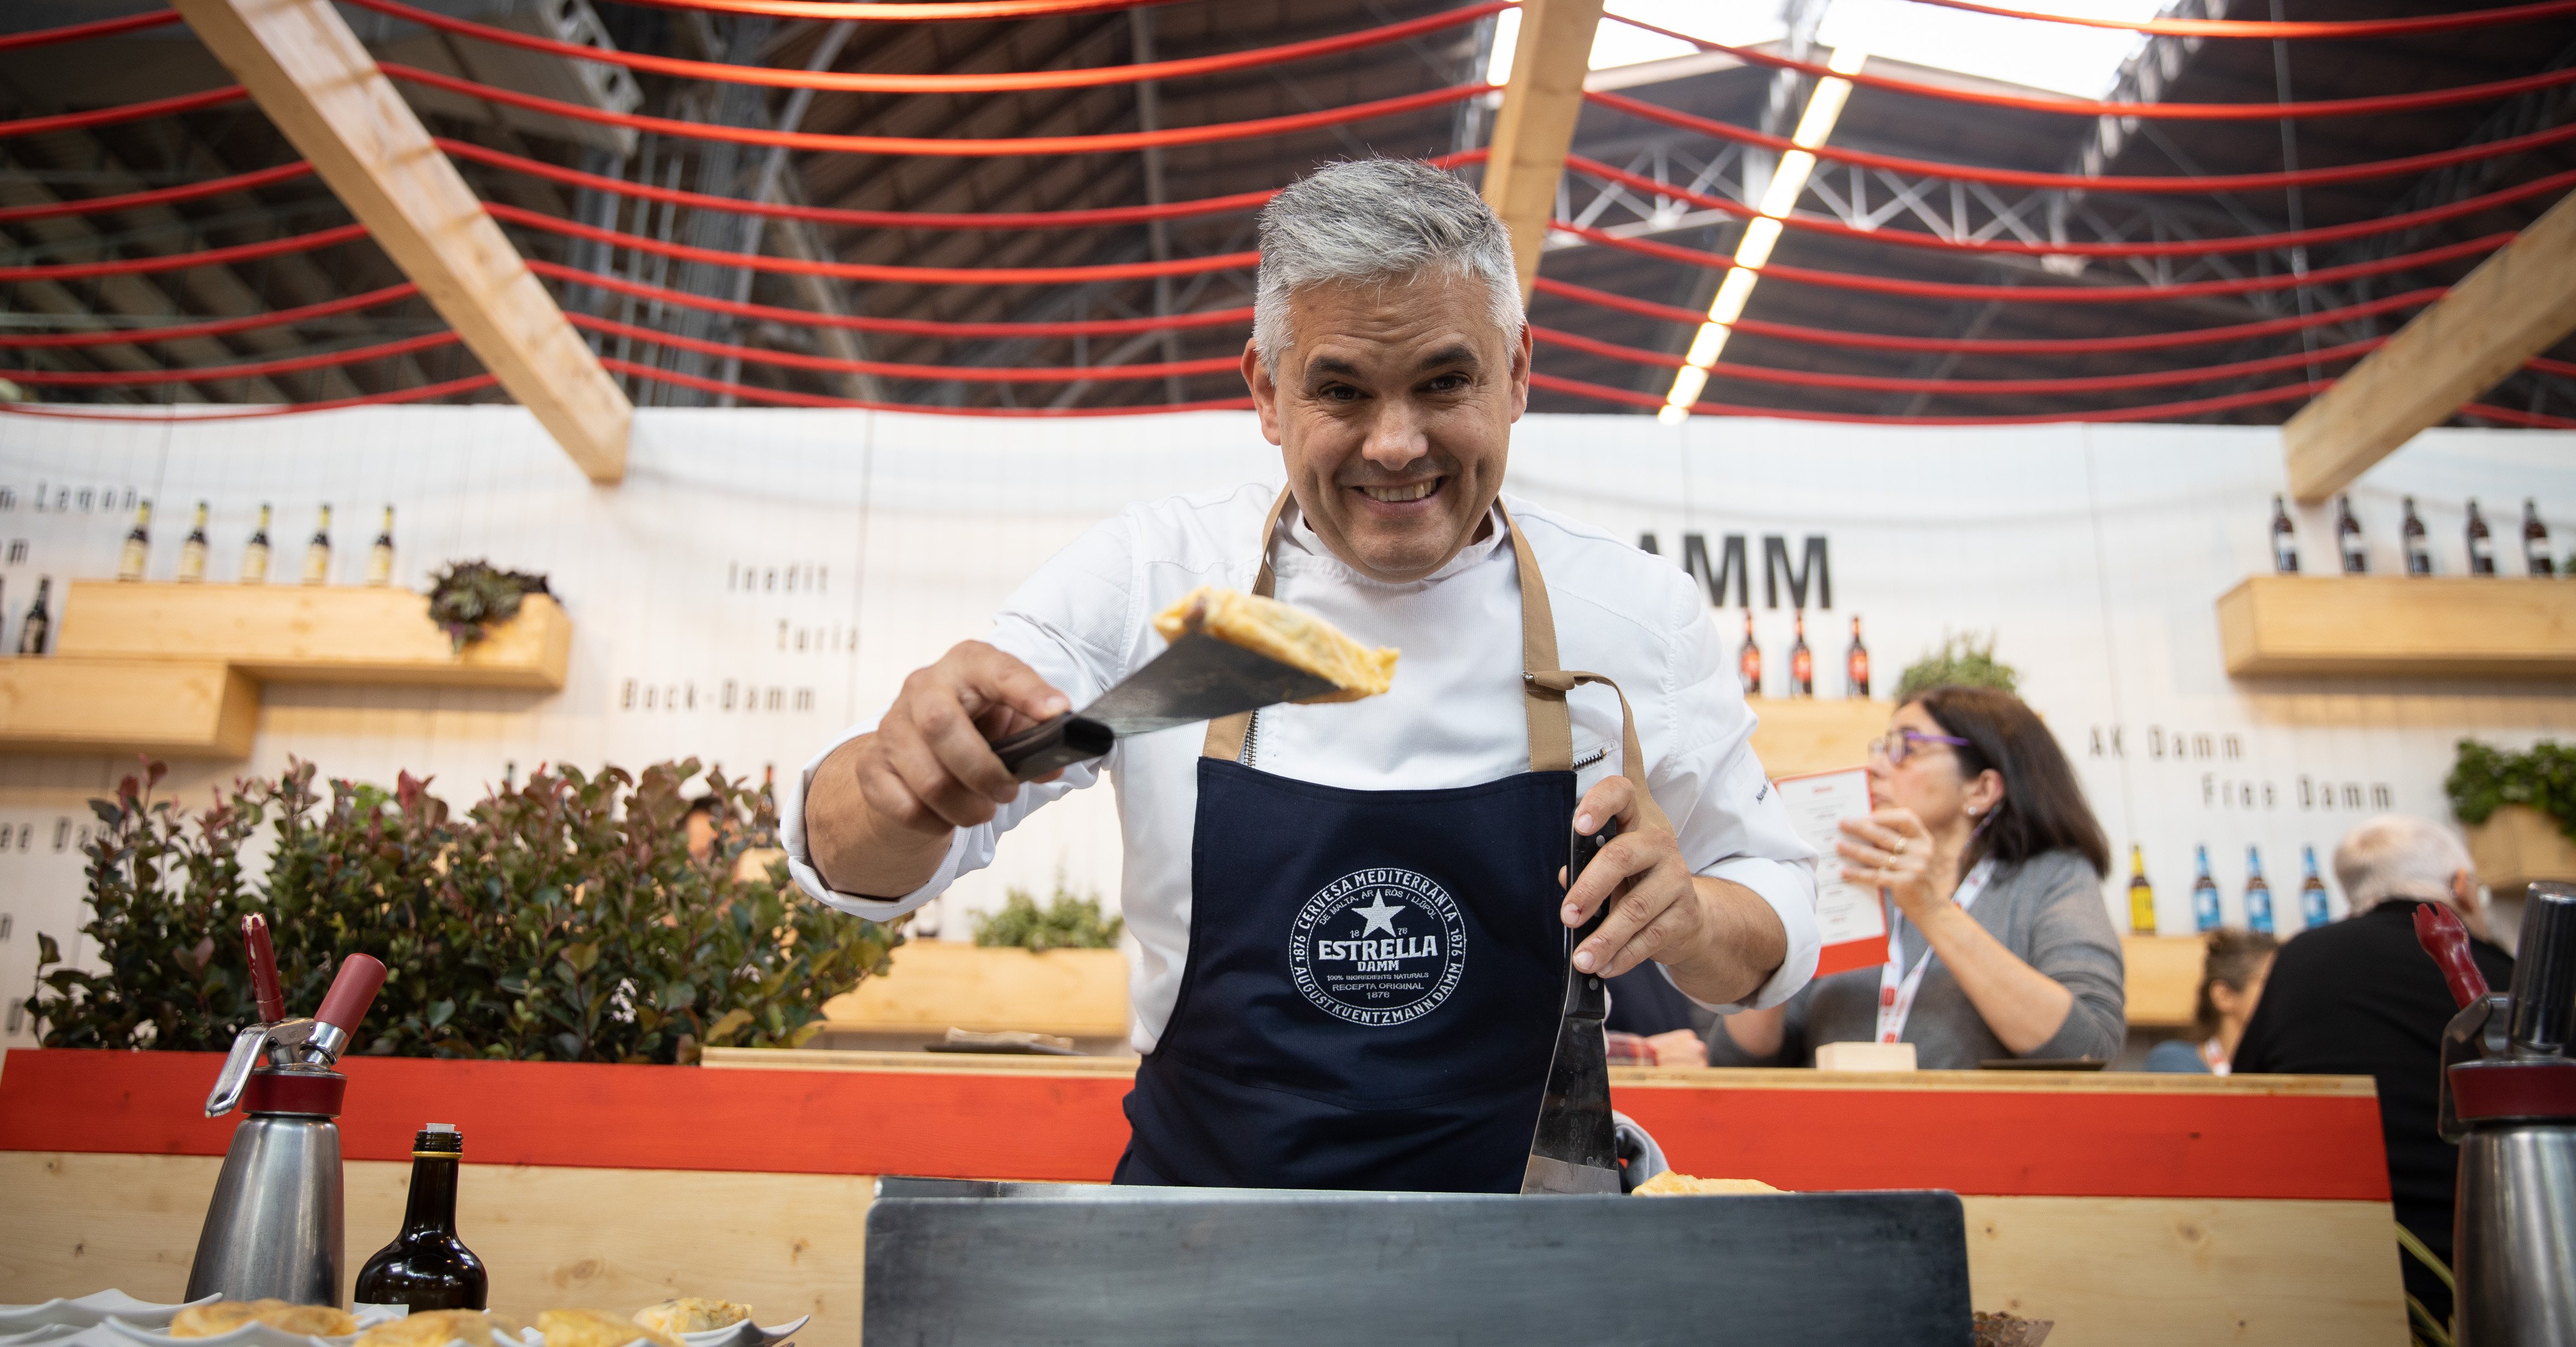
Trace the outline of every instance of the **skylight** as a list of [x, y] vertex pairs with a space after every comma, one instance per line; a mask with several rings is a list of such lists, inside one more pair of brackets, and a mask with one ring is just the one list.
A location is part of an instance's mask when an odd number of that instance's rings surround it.
[[[2143, 40], [2135, 33], [1989, 16], [1900, 0], [1833, 0], [1816, 38], [1822, 48], [1860, 47], [1889, 60], [2082, 97], [2099, 97], [2110, 89], [2120, 65]], [[1787, 35], [1779, 0], [1612, 0], [1605, 11], [1720, 43], [1742, 46], [1775, 41]], [[1589, 68], [1603, 70], [1693, 54], [1690, 45], [1607, 19], [1596, 30]], [[2132, 20], [2156, 17], [2164, 7], [2162, 0], [2033, 0], [2033, 8], [2074, 16]], [[1512, 9], [1499, 14], [1488, 80], [1507, 82], [1521, 15]]]
[[[2087, 98], [2099, 97], [2111, 88], [2121, 64], [2142, 42], [2142, 35], [2125, 31], [1995, 17], [1899, 0], [1836, 0], [1821, 24], [1816, 41], [1827, 48], [1856, 43], [1881, 58]], [[2079, 17], [2140, 20], [2156, 17], [2163, 7], [2159, 0], [2034, 0], [2033, 9]]]

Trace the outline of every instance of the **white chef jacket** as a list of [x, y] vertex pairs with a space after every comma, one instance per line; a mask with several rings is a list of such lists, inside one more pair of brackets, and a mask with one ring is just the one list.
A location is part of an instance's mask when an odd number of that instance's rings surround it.
[[[1550, 592], [1562, 667], [1607, 674], [1630, 698], [1652, 792], [1671, 820], [1692, 870], [1747, 886], [1775, 908], [1788, 936], [1784, 964], [1740, 1009], [1776, 1006], [1808, 983], [1818, 960], [1812, 852], [1797, 836], [1747, 741], [1755, 722], [1695, 588], [1681, 569], [1555, 512], [1506, 496], [1512, 519], [1525, 530]], [[1529, 770], [1516, 564], [1501, 521], [1428, 578], [1394, 584], [1367, 578], [1336, 557], [1290, 505], [1273, 548], [1277, 599], [1318, 615], [1362, 643], [1402, 650], [1390, 692], [1359, 702], [1270, 708], [1258, 713], [1252, 767], [1294, 779], [1353, 790], [1443, 789], [1474, 785]], [[1202, 584], [1249, 591], [1257, 579], [1256, 537], [1281, 485], [1276, 481], [1133, 505], [1051, 558], [1004, 603], [989, 639], [1082, 707], [1162, 651], [1151, 618]], [[986, 824], [958, 830], [938, 870], [917, 890], [890, 902], [831, 890], [810, 862], [799, 797], [786, 808], [781, 832], [795, 880], [818, 901], [881, 922], [919, 907], [994, 857], [1001, 835], [1052, 799], [1113, 777], [1125, 848], [1121, 911], [1141, 950], [1131, 987], [1133, 1045], [1150, 1053], [1172, 1011], [1188, 953], [1197, 772], [1206, 726], [1196, 724], [1123, 739], [1106, 758], [1068, 768], [1057, 782], [1027, 785]], [[1569, 694], [1579, 793], [1618, 768], [1621, 710], [1610, 689], [1586, 687]], [[871, 717], [807, 763], [804, 782], [838, 744], [876, 727]]]

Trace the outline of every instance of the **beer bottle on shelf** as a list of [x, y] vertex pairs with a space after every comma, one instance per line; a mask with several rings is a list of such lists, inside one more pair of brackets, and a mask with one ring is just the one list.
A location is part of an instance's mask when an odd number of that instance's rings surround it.
[[2491, 533], [2478, 508], [2475, 498], [2469, 498], [2467, 505], [2466, 542], [2469, 575], [2478, 576], [2494, 576], [2496, 572]]
[[1870, 673], [1869, 656], [1861, 637], [1861, 619], [1855, 615], [1851, 621], [1851, 642], [1846, 657], [1846, 674], [1847, 696], [1853, 699], [1867, 699], [1870, 695]]
[[138, 502], [134, 525], [124, 540], [116, 579], [122, 582], [137, 582], [143, 579], [148, 556], [151, 503], [148, 498]]
[[2367, 573], [2367, 555], [2360, 527], [2352, 512], [2348, 494], [2338, 496], [2337, 509], [2337, 532], [2343, 573], [2354, 575]]
[[241, 583], [248, 585], [265, 584], [268, 575], [271, 549], [268, 532], [271, 515], [271, 506], [264, 502], [260, 507], [255, 528], [246, 545], [241, 572]]
[[331, 553], [331, 543], [329, 535], [331, 507], [326, 503], [321, 505], [316, 531], [309, 542], [303, 559], [301, 583], [310, 586], [320, 586], [328, 583]]
[[1762, 659], [1754, 631], [1753, 613], [1748, 604], [1744, 612], [1744, 636], [1738, 659], [1738, 671], [1743, 693], [1748, 698], [1761, 696], [1762, 683]]
[[381, 529], [371, 548], [365, 584], [371, 587], [385, 587], [390, 585], [394, 566], [393, 505], [387, 504], [384, 508]]
[[403, 1226], [394, 1240], [366, 1261], [354, 1284], [354, 1301], [360, 1305], [406, 1306], [411, 1313], [439, 1310], [481, 1310], [487, 1307], [488, 1277], [483, 1264], [457, 1237], [455, 1213], [462, 1145], [460, 1132], [451, 1124], [431, 1123], [416, 1134], [411, 1180]]
[[2549, 548], [2549, 534], [2537, 512], [2535, 498], [2526, 498], [2525, 517], [2523, 528], [2524, 551], [2527, 575], [2539, 578], [2551, 577], [2555, 571]]
[[2296, 574], [2300, 570], [2294, 530], [2283, 496], [2276, 494], [2274, 498], [2274, 511], [2270, 529], [2272, 550], [2277, 574]]
[[2313, 846], [2304, 846], [2303, 851], [2304, 878], [2301, 889], [2300, 900], [2303, 928], [2313, 929], [2327, 924], [2331, 921], [2327, 889], [2321, 879]]
[[2262, 874], [2258, 847], [2248, 846], [2248, 876], [2244, 905], [2249, 929], [2257, 933], [2270, 934], [2274, 932], [2274, 920], [2270, 889]]
[[177, 578], [181, 583], [202, 583], [205, 577], [208, 542], [206, 527], [208, 516], [208, 503], [202, 500], [197, 503], [193, 526], [183, 543], [180, 555]]
[[2431, 576], [2433, 571], [2426, 530], [2417, 514], [2413, 497], [2407, 495], [2404, 499], [2402, 534], [2407, 574], [2411, 576]]
[[1814, 676], [1812, 652], [1804, 636], [1803, 608], [1795, 612], [1795, 638], [1790, 655], [1790, 695], [1794, 698], [1812, 698], [1814, 694]]
[[2220, 893], [2210, 872], [2206, 845], [2195, 847], [2196, 876], [2192, 894], [2192, 908], [2195, 930], [2204, 932], [2218, 927], [2222, 919]]
[[2154, 935], [2157, 927], [2153, 890], [2145, 871], [2141, 846], [2133, 843], [2131, 859], [2132, 872], [2127, 886], [2132, 934]]
[[37, 593], [23, 621], [17, 652], [21, 655], [44, 655], [49, 642], [50, 622], [47, 606], [50, 588], [50, 576], [40, 576]]

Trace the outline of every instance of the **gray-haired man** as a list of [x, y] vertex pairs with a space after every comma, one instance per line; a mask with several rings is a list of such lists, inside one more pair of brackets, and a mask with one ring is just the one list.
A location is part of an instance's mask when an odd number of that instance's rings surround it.
[[[989, 642], [968, 642], [910, 677], [894, 705], [813, 762], [787, 842], [800, 883], [825, 902], [880, 919], [912, 909], [993, 856], [1000, 833], [1062, 793], [1115, 777], [1125, 850], [1122, 907], [1142, 951], [1133, 987], [1134, 1044], [1147, 1055], [1126, 1105], [1134, 1136], [1117, 1174], [1125, 1182], [1511, 1192], [1520, 1181], [1552, 1044], [1566, 929], [1618, 898], [1575, 964], [1615, 976], [1650, 959], [1703, 1004], [1774, 1005], [1804, 985], [1817, 959], [1811, 864], [1746, 744], [1752, 723], [1695, 593], [1683, 574], [1595, 530], [1500, 494], [1511, 428], [1526, 406], [1531, 348], [1504, 228], [1471, 189], [1409, 161], [1358, 161], [1321, 169], [1265, 208], [1255, 330], [1242, 362], [1265, 436], [1281, 447], [1286, 479], [1131, 507], [1051, 560], [1003, 606]], [[1140, 736], [1048, 783], [1017, 784], [985, 745], [1097, 695], [1160, 651], [1149, 618], [1200, 584], [1248, 590], [1269, 581], [1279, 598], [1404, 655], [1391, 693], [1354, 704], [1272, 707], [1253, 719]], [[1524, 670], [1588, 669], [1618, 683], [1633, 707], [1649, 800], [1622, 775], [1623, 705], [1608, 688], [1551, 693]], [[1569, 894], [1559, 879], [1568, 816], [1587, 834], [1616, 817], [1622, 831]]]

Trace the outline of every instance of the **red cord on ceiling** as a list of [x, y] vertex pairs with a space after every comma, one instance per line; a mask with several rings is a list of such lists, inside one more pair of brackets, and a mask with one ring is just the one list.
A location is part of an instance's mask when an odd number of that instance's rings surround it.
[[2576, 0], [2551, 0], [2501, 8], [2392, 19], [2328, 21], [2263, 21], [2196, 19], [2115, 20], [2027, 11], [1979, 3], [1974, 0], [1914, 0], [1919, 3], [1992, 16], [2169, 36], [2265, 39], [2345, 39], [2400, 36], [2530, 22], [2576, 14]]
[[1233, 357], [1112, 366], [1068, 367], [971, 367], [832, 358], [680, 336], [573, 311], [565, 316], [574, 326], [659, 346], [736, 359], [748, 363], [825, 372], [977, 383], [1053, 383], [1134, 380], [1235, 372], [1240, 363]]
[[203, 92], [145, 101], [92, 111], [0, 121], [0, 139], [136, 121], [160, 116], [184, 114], [247, 99], [247, 92], [237, 85]]
[[18, 383], [39, 386], [98, 387], [208, 382], [272, 376], [391, 358], [458, 343], [462, 339], [450, 330], [332, 352], [221, 366], [183, 367], [152, 370], [68, 371], [11, 370], [4, 376]]
[[2275, 120], [2386, 114], [2500, 99], [2576, 82], [2576, 67], [2499, 81], [2412, 93], [2300, 102], [2215, 104], [2111, 101], [2060, 96], [2017, 95], [1974, 88], [1943, 86], [1869, 74], [1837, 72], [1825, 63], [1790, 58], [1758, 47], [1718, 43], [1627, 16], [1605, 13], [1605, 19], [1768, 68], [1792, 70], [1818, 78], [1840, 78], [1859, 86], [1959, 103], [2080, 116], [2203, 121]]
[[531, 272], [571, 285], [589, 286], [658, 303], [745, 318], [816, 328], [833, 328], [945, 339], [1119, 336], [1154, 331], [1230, 325], [1249, 326], [1253, 312], [1250, 306], [1146, 318], [1077, 320], [1053, 322], [969, 322], [823, 314], [812, 311], [713, 298], [578, 269], [539, 259], [528, 259]]
[[[1995, 426], [2077, 422], [2098, 423], [2173, 420], [2181, 417], [2296, 400], [2320, 393], [2332, 385], [2330, 379], [2178, 402], [2103, 411], [2041, 413], [2001, 416], [1908, 416], [1815, 412], [1707, 402], [1694, 403], [1693, 415], [1764, 418], [1848, 424], [1955, 426]], [[1623, 405], [1660, 409], [1666, 400], [1654, 395], [1534, 372], [1530, 375], [1533, 386]]]
[[349, 4], [442, 31], [557, 56], [674, 77], [761, 86], [858, 93], [935, 94], [1025, 91], [1096, 87], [1201, 76], [1277, 65], [1397, 42], [1473, 21], [1515, 6], [1518, 0], [1498, 0], [1351, 33], [1225, 54], [1118, 66], [977, 74], [907, 74], [788, 69], [686, 59], [612, 50], [561, 41], [422, 10], [395, 0], [345, 0]]
[[2489, 404], [2470, 402], [2458, 409], [2461, 414], [2473, 415], [2519, 427], [2558, 430], [2576, 430], [2576, 419], [2572, 419], [2510, 409]]
[[687, 375], [612, 357], [602, 357], [602, 364], [611, 370], [650, 380], [743, 399], [786, 406], [1011, 418], [1073, 418], [1220, 410], [1250, 410], [1253, 401], [1247, 397], [1174, 404], [1068, 408], [946, 407], [872, 401], [805, 394]]
[[174, 10], [164, 10], [1, 36], [0, 52], [107, 37], [174, 24], [181, 21], [181, 15]]
[[[2144, 257], [2201, 256], [2297, 247], [2382, 235], [2437, 223], [2576, 186], [2576, 169], [2438, 206], [2341, 225], [2265, 234], [2145, 243], [2026, 242], [2019, 240], [1954, 240], [1905, 229], [1865, 229], [1820, 216], [1796, 213], [1782, 219], [1788, 228], [1897, 245], [1960, 252], [2033, 256]], [[1759, 214], [1753, 207], [1622, 170], [1570, 152], [1564, 162], [1568, 169], [1711, 210], [1746, 218]]]
[[[2388, 338], [2375, 337], [2308, 352], [2295, 352], [2210, 366], [2115, 375], [1981, 380], [1876, 376], [1792, 370], [1722, 360], [1707, 369], [1711, 378], [1735, 378], [1751, 382], [1851, 391], [1923, 393], [1947, 395], [2021, 396], [2115, 391], [2183, 385], [2356, 359], [2383, 344]], [[1677, 370], [1685, 363], [1682, 357], [1532, 325], [1537, 341], [1643, 366]]]
[[765, 130], [616, 112], [521, 93], [390, 62], [379, 62], [379, 69], [392, 79], [578, 121], [631, 128], [679, 138], [812, 150], [895, 156], [1013, 157], [1076, 153], [1113, 152], [1258, 138], [1352, 123], [1461, 102], [1502, 87], [1481, 82], [1299, 114], [1161, 130], [1044, 137], [980, 138], [899, 137]]
[[[2214, 295], [2260, 293], [2390, 273], [2491, 252], [2512, 241], [2513, 233], [2501, 233], [2393, 257], [2293, 273], [2160, 285], [2086, 286], [2015, 286], [1916, 281], [1813, 269], [1772, 262], [1760, 269], [1765, 277], [1838, 289], [1919, 297], [2017, 303], [2081, 304], [2147, 302]], [[1725, 255], [1621, 236], [1559, 220], [1551, 228], [1607, 246], [1696, 267], [1725, 271], [1735, 264]]]
[[580, 223], [502, 203], [485, 203], [485, 210], [498, 220], [681, 260], [773, 273], [818, 275], [880, 283], [911, 284], [1025, 284], [1070, 283], [1189, 275], [1255, 266], [1259, 253], [1245, 252], [1167, 261], [1045, 267], [949, 268], [811, 261], [683, 245]]
[[805, 19], [898, 22], [966, 21], [1041, 17], [1113, 11], [1159, 5], [1170, 0], [926, 0], [922, 3], [887, 3], [864, 0], [618, 0], [623, 3], [666, 9], [759, 14]]
[[0, 267], [0, 283], [86, 279], [101, 276], [147, 274], [244, 261], [290, 253], [314, 251], [367, 236], [362, 224], [351, 224], [300, 235], [202, 251], [142, 258], [115, 259], [101, 262]]
[[[1739, 333], [1800, 343], [1841, 348], [1933, 353], [2055, 355], [2167, 349], [2281, 334], [2427, 305], [2446, 293], [2446, 287], [2420, 289], [2351, 306], [2243, 324], [2169, 332], [2093, 338], [1978, 339], [1899, 336], [1815, 328], [1743, 317], [1732, 325]], [[1542, 275], [1535, 279], [1535, 290], [1618, 312], [1695, 326], [1707, 320], [1702, 311], [1654, 303], [1561, 281]]]
[[[2509, 155], [2576, 139], [2576, 122], [2508, 138], [2443, 151], [2322, 168], [2229, 175], [2088, 175], [1988, 168], [1872, 153], [1826, 144], [1810, 150], [1816, 157], [1901, 173], [1953, 180], [2046, 189], [2182, 194], [2200, 194], [2360, 181], [2404, 175]], [[1694, 115], [1605, 91], [1586, 91], [1586, 101], [1666, 126], [1785, 153], [1797, 148], [1790, 139]]]
[[66, 333], [0, 334], [0, 349], [68, 348], [172, 342], [289, 325], [364, 309], [417, 295], [417, 285], [407, 282], [371, 291], [298, 307], [219, 320], [141, 328], [107, 329]]
[[87, 215], [157, 206], [233, 192], [247, 191], [307, 176], [314, 172], [309, 164], [300, 161], [266, 169], [165, 188], [23, 206], [0, 208], [0, 223], [75, 215]]

